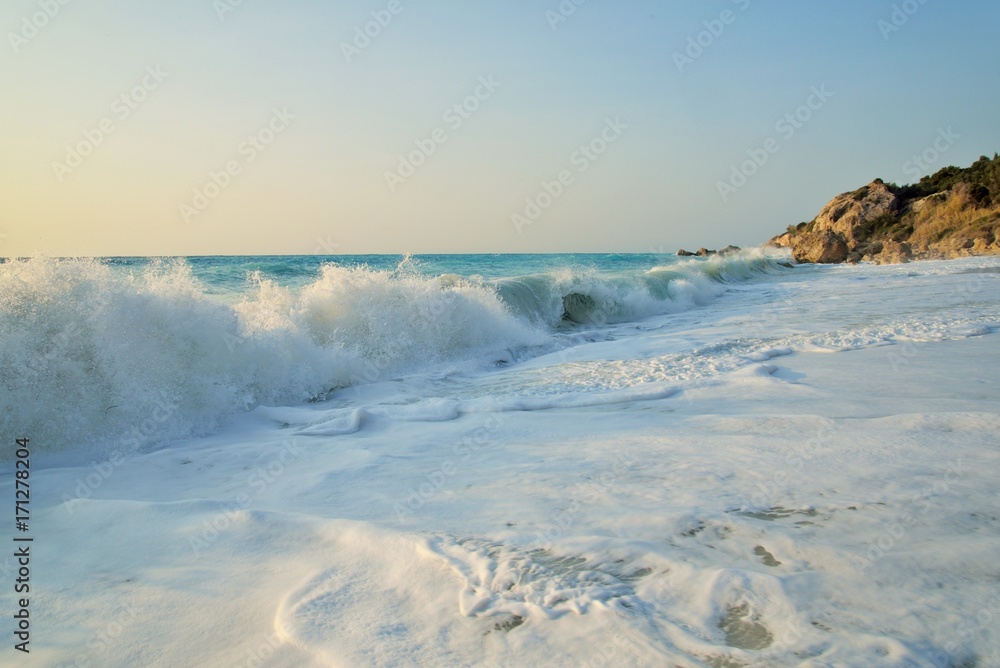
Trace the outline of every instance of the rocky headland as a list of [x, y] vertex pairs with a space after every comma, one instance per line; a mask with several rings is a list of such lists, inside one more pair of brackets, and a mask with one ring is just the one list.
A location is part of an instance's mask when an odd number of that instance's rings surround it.
[[1000, 253], [1000, 158], [995, 154], [993, 158], [982, 157], [969, 168], [947, 167], [910, 185], [900, 186], [877, 179], [856, 190], [840, 194], [827, 203], [813, 220], [788, 227], [785, 232], [771, 239], [766, 245], [791, 249], [794, 259], [801, 263], [832, 263], [870, 261], [881, 264], [905, 262], [916, 259], [941, 259]]

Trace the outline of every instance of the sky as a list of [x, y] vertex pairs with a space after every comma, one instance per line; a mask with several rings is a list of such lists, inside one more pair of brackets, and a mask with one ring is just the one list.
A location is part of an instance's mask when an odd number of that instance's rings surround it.
[[950, 164], [963, 166], [1000, 150], [999, 5], [995, 0], [842, 0], [838, 2], [737, 0], [690, 2], [368, 0], [340, 4], [315, 0], [5, 0], [0, 21], [0, 256], [581, 252], [672, 252], [681, 247], [756, 246], [792, 224], [811, 219], [831, 197], [879, 178], [904, 184]]

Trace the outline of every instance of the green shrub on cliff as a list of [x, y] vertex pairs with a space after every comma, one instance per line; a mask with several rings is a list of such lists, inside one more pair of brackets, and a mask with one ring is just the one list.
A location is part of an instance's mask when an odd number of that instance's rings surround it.
[[949, 190], [959, 183], [968, 183], [973, 201], [979, 206], [1000, 205], [1000, 155], [995, 153], [992, 159], [982, 156], [968, 168], [961, 168], [954, 166], [944, 167], [934, 174], [923, 177], [917, 183], [900, 186], [888, 184], [890, 188], [905, 203]]
[[795, 258], [801, 262], [840, 262], [845, 258], [849, 261], [901, 262], [916, 258], [942, 258], [984, 254], [1000, 254], [1000, 155], [994, 154], [993, 159], [983, 156], [967, 168], [948, 166], [920, 179], [917, 183], [901, 186], [876, 179], [868, 185], [839, 195], [829, 202], [812, 222], [789, 225], [783, 238], [776, 237], [771, 241], [791, 248]]

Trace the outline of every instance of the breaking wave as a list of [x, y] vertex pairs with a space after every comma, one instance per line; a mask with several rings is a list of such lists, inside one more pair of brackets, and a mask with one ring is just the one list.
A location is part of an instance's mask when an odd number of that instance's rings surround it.
[[229, 301], [208, 294], [184, 260], [161, 261], [129, 273], [99, 260], [38, 258], [0, 263], [0, 432], [29, 436], [40, 449], [55, 450], [98, 441], [110, 449], [127, 450], [152, 442], [210, 432], [226, 417], [262, 404], [287, 405], [320, 399], [333, 389], [434, 369], [513, 362], [559, 345], [552, 334], [559, 328], [629, 321], [708, 303], [726, 289], [725, 284], [775, 269], [776, 260], [756, 251], [702, 261], [687, 261], [637, 274], [606, 275], [573, 269], [488, 282], [451, 275], [427, 277], [403, 266], [393, 272], [325, 264], [314, 282], [295, 290], [254, 274], [241, 300]]

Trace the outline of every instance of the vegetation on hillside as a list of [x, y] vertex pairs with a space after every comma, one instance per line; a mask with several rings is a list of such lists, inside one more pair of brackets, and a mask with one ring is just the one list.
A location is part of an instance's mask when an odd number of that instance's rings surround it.
[[834, 198], [813, 221], [789, 226], [785, 234], [772, 239], [773, 244], [792, 247], [795, 257], [801, 261], [820, 261], [808, 258], [824, 257], [823, 262], [852, 261], [898, 262], [916, 258], [941, 258], [985, 254], [1000, 254], [1000, 155], [994, 154], [993, 159], [983, 156], [967, 168], [948, 166], [911, 184], [900, 186], [877, 179], [868, 185]]
[[[995, 252], [1000, 223], [1000, 155], [994, 154], [993, 159], [983, 156], [968, 168], [948, 166], [914, 184], [898, 187], [893, 184], [886, 184], [900, 199], [899, 214], [892, 216], [896, 222], [884, 221], [892, 239], [897, 242], [906, 241], [916, 252], [950, 256], [966, 251], [974, 253]], [[887, 238], [884, 233], [879, 240]]]
[[967, 184], [969, 189], [968, 198], [971, 203], [977, 206], [1000, 206], [1000, 155], [995, 153], [992, 159], [982, 156], [968, 168], [961, 168], [954, 166], [948, 166], [931, 175], [923, 177], [918, 183], [900, 186], [891, 183], [886, 185], [900, 198], [903, 208], [912, 201], [950, 190], [959, 184]]

